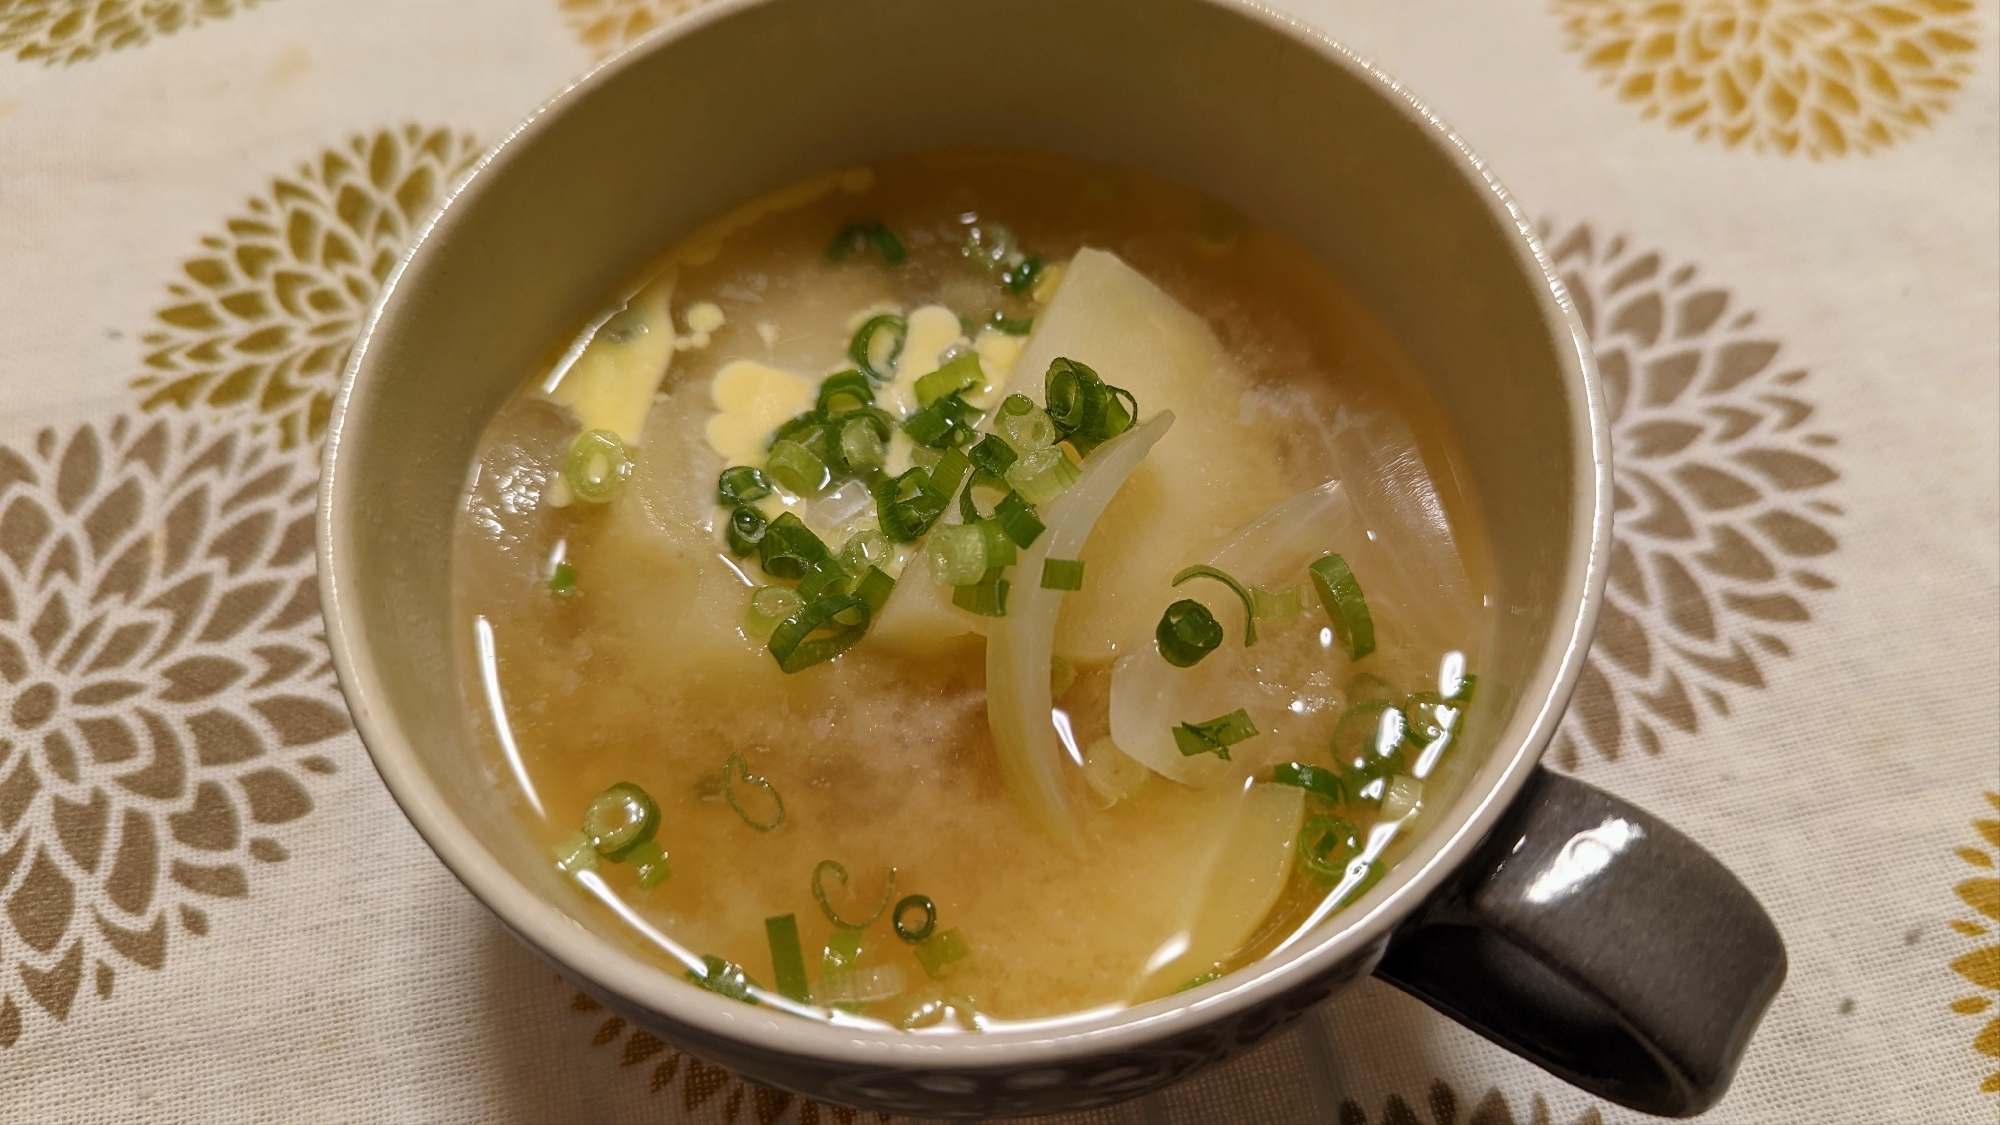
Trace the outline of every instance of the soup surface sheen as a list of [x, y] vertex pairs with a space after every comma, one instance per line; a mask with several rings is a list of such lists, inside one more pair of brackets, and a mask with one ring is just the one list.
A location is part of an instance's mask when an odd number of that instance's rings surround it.
[[[826, 1018], [938, 1030], [1005, 1026], [1160, 997], [1262, 956], [1360, 895], [1454, 797], [1477, 764], [1457, 728], [1490, 636], [1481, 535], [1453, 473], [1452, 442], [1412, 366], [1366, 309], [1302, 251], [1210, 199], [1132, 172], [1034, 154], [964, 151], [890, 158], [792, 186], [716, 221], [667, 250], [500, 412], [483, 439], [454, 542], [455, 613], [464, 624], [466, 695], [492, 740], [496, 783], [520, 786], [523, 821], [588, 894], [577, 905], [668, 969], [730, 995]], [[1017, 472], [976, 477], [975, 514], [1005, 494], [1053, 491], [1064, 473], [1025, 474], [1059, 359], [1089, 369], [1057, 393], [1076, 482], [1033, 508], [1046, 529], [1011, 549], [964, 520], [956, 483], [976, 445], [1008, 434]], [[620, 840], [577, 832], [593, 802], [618, 782], [638, 786], [658, 807], [656, 843], [613, 861]], [[867, 632], [838, 655], [786, 672], [777, 652], [801, 605], [846, 594], [856, 601], [791, 654], [796, 663], [865, 614]], [[748, 543], [796, 520], [834, 557], [799, 581]], [[1183, 598], [1200, 604], [1170, 647], [1211, 648], [1188, 668], [1162, 655], [1161, 615]], [[725, 507], [717, 483], [733, 464], [761, 469], [775, 491]], [[1082, 560], [1076, 591], [1044, 588], [1042, 555]], [[1199, 563], [1240, 582], [1255, 608], [1256, 644], [1246, 644], [1246, 604], [1219, 578], [1174, 576]], [[1353, 577], [1323, 591], [1307, 568], [1332, 553]], [[926, 535], [895, 544], [882, 531], [911, 514], [934, 517]], [[822, 402], [825, 378], [866, 366], [855, 394]], [[1374, 636], [1368, 653], [1351, 591], [1356, 584]]]

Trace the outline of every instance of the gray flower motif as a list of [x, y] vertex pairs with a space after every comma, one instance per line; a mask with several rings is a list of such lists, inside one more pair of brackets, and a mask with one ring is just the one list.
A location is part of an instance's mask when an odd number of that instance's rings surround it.
[[1835, 584], [1821, 567], [1839, 546], [1827, 523], [1843, 511], [1830, 498], [1840, 473], [1824, 459], [1836, 438], [1814, 427], [1807, 372], [1780, 360], [1781, 345], [1755, 330], [1755, 313], [1736, 309], [1727, 290], [1700, 283], [1693, 265], [1670, 266], [1659, 253], [1635, 251], [1621, 238], [1601, 243], [1587, 225], [1544, 237], [1592, 337], [1613, 426], [1616, 531], [1607, 595], [1591, 655], [1556, 746], [1558, 764], [1577, 769], [1581, 745], [1611, 760], [1635, 743], [1650, 755], [1662, 751], [1664, 731], [1696, 732], [1703, 714], [1727, 716], [1733, 694], [1765, 688], [1764, 662], [1792, 655], [1790, 638], [1811, 621], [1811, 600]]

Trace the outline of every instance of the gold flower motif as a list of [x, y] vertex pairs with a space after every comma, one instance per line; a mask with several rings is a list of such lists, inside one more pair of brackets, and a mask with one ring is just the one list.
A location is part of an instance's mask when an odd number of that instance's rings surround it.
[[[649, 1087], [653, 1094], [678, 1082], [683, 1112], [691, 1114], [720, 1095], [723, 1121], [735, 1123], [747, 1107], [756, 1125], [773, 1125], [796, 1103], [798, 1125], [855, 1125], [862, 1115], [852, 1108], [825, 1105], [743, 1080], [725, 1068], [709, 1064], [668, 1047], [667, 1043], [613, 1015], [599, 1023], [590, 1041], [593, 1048], [619, 1044], [620, 1068], [636, 1067], [654, 1061]], [[573, 1012], [587, 1014], [603, 1012], [602, 1004], [579, 991], [569, 1004]], [[890, 1117], [876, 1113], [877, 1122], [887, 1125]]]
[[178, 420], [123, 417], [41, 434], [23, 449], [0, 446], [0, 1047], [12, 1046], [35, 1010], [65, 1020], [86, 978], [107, 998], [121, 966], [162, 967], [173, 927], [200, 937], [211, 925], [201, 902], [247, 896], [252, 868], [288, 857], [273, 830], [312, 811], [307, 775], [333, 773], [334, 763], [308, 749], [347, 728], [322, 638], [313, 561], [314, 474], [303, 458], [285, 457], [244, 437]]
[[1552, 0], [1571, 47], [1622, 99], [1643, 105], [1645, 114], [1733, 148], [1747, 142], [1754, 151], [1805, 152], [1814, 158], [1875, 151], [1909, 137], [1943, 113], [1971, 70], [1976, 30], [1971, 0]]
[[[1990, 941], [1951, 961], [1950, 968], [1985, 992], [1966, 996], [1951, 1002], [1950, 1009], [1960, 1015], [1977, 1016], [1994, 1007], [1994, 994], [2000, 994], [2000, 941]], [[2000, 878], [1995, 878], [1996, 856], [1977, 847], [1967, 846], [1955, 850], [1960, 860], [1985, 873], [1962, 881], [1953, 889], [1961, 900], [1991, 923], [2000, 923]], [[1973, 1039], [1972, 1048], [1990, 1059], [2000, 1059], [2000, 1015], [1987, 1021]], [[2000, 820], [1975, 819], [1972, 826], [1988, 845], [2000, 850]], [[1973, 938], [1989, 937], [1993, 929], [1987, 924], [1958, 918], [1950, 924], [1960, 934]], [[1985, 1076], [1979, 1089], [1985, 1093], [2000, 1093], [2000, 1069]], [[2000, 793], [1988, 792], [1983, 795], [1996, 810], [2000, 810]]]
[[[1339, 1105], [1337, 1121], [1341, 1125], [1425, 1125], [1424, 1119], [1400, 1094], [1388, 1095], [1379, 1117], [1371, 1118], [1355, 1099], [1343, 1099]], [[1465, 1125], [1521, 1125], [1524, 1119], [1516, 1116], [1513, 1106], [1497, 1088], [1490, 1088], [1472, 1109]], [[1457, 1125], [1461, 1097], [1451, 1085], [1435, 1079], [1429, 1086], [1426, 1099], [1431, 1125]], [[1553, 1125], [1553, 1116], [1544, 1096], [1537, 1092], [1530, 1097], [1525, 1122], [1529, 1125]], [[1570, 1125], [1602, 1125], [1602, 1113], [1594, 1107], [1583, 1110]]]
[[22, 60], [40, 60], [46, 65], [71, 64], [97, 57], [100, 53], [144, 45], [156, 38], [229, 16], [255, 5], [260, 0], [0, 0], [0, 52], [12, 51]]
[[1613, 760], [1631, 742], [1656, 755], [1666, 728], [1693, 733], [1703, 711], [1727, 716], [1730, 692], [1766, 686], [1759, 658], [1790, 656], [1787, 635], [1810, 620], [1809, 598], [1835, 583], [1813, 566], [1839, 546], [1823, 522], [1841, 511], [1824, 495], [1840, 474], [1821, 458], [1836, 439], [1808, 426], [1815, 408], [1805, 396], [1806, 372], [1780, 362], [1780, 345], [1754, 331], [1755, 313], [1733, 310], [1729, 292], [1699, 283], [1694, 266], [1669, 264], [1657, 253], [1635, 251], [1621, 238], [1602, 245], [1586, 225], [1546, 240], [1589, 332], [1605, 387], [1613, 433], [1616, 531], [1605, 602], [1590, 657], [1557, 743], [1557, 762], [1576, 769], [1582, 744]]
[[223, 233], [202, 238], [203, 253], [183, 263], [185, 280], [169, 284], [170, 302], [156, 313], [157, 329], [144, 335], [146, 373], [136, 380], [147, 409], [208, 407], [246, 409], [254, 415], [253, 428], [274, 427], [281, 448], [317, 443], [329, 418], [333, 393], [363, 318], [417, 229], [438, 205], [447, 187], [479, 154], [470, 134], [411, 126], [352, 137], [346, 146], [328, 150], [247, 203], [247, 211], [227, 221]]
[[658, 27], [698, 6], [704, 0], [559, 0], [559, 6], [567, 22], [580, 41], [599, 58], [606, 57]]

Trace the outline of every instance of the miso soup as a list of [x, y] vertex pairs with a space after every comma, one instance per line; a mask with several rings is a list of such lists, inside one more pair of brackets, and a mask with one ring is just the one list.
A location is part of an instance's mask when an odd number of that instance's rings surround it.
[[747, 204], [669, 247], [534, 371], [489, 427], [472, 470], [453, 549], [469, 703], [484, 719], [499, 783], [518, 787], [522, 825], [593, 910], [665, 970], [734, 998], [817, 1018], [939, 1033], [972, 1031], [1141, 1002], [1201, 984], [1276, 949], [1361, 896], [1455, 796], [1474, 767], [1462, 727], [1491, 634], [1482, 535], [1454, 473], [1454, 445], [1408, 357], [1339, 280], [1285, 239], [1208, 197], [1135, 172], [1035, 154], [974, 151], [899, 156], [808, 180]]

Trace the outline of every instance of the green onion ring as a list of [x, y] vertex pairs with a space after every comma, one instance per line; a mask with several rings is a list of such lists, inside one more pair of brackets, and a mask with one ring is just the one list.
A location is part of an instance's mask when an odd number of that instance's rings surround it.
[[[898, 901], [891, 913], [892, 924], [898, 936], [906, 943], [914, 945], [924, 941], [934, 932], [937, 922], [937, 912], [934, 902], [926, 895], [912, 894]], [[921, 909], [926, 916], [921, 927], [913, 930], [906, 927], [903, 920], [904, 913], [913, 908]]]
[[893, 367], [899, 359], [907, 338], [907, 322], [903, 317], [893, 314], [881, 314], [870, 319], [857, 331], [850, 344], [849, 357], [858, 370], [877, 383], [885, 383], [893, 379], [893, 371], [885, 373], [877, 369], [872, 362], [872, 345], [875, 334], [884, 327], [896, 332], [895, 340], [885, 362]]
[[895, 868], [891, 868], [882, 899], [874, 911], [864, 921], [852, 922], [842, 918], [832, 906], [823, 884], [824, 874], [830, 869], [843, 886], [847, 885], [849, 878], [845, 866], [831, 859], [821, 861], [815, 868], [811, 883], [812, 893], [824, 913], [835, 926], [841, 929], [856, 931], [862, 930], [873, 924], [887, 908], [894, 895], [897, 873]]
[[654, 838], [659, 825], [660, 815], [656, 803], [641, 787], [628, 782], [621, 782], [611, 786], [591, 802], [582, 818], [582, 828], [599, 854], [608, 861], [621, 861], [638, 846]]
[[[1341, 817], [1321, 814], [1309, 817], [1302, 826], [1296, 841], [1297, 856], [1302, 867], [1316, 880], [1324, 884], [1337, 882], [1345, 875], [1347, 865], [1360, 851], [1358, 831], [1351, 822]], [[1344, 853], [1335, 861], [1327, 857], [1337, 853]], [[1322, 849], [1330, 838], [1332, 843]]]
[[718, 480], [717, 501], [724, 506], [733, 506], [762, 499], [770, 495], [772, 488], [762, 472], [755, 467], [744, 465], [734, 465], [722, 471]]
[[[723, 773], [724, 781], [724, 794], [730, 806], [747, 825], [760, 832], [771, 832], [784, 824], [786, 815], [783, 799], [774, 786], [765, 778], [750, 772], [747, 760], [740, 752], [732, 752], [726, 760]], [[776, 804], [776, 817], [768, 822], [757, 821], [739, 802], [733, 789], [736, 778], [732, 776], [732, 769], [744, 783], [762, 788]]]
[[1347, 563], [1339, 554], [1329, 553], [1313, 563], [1309, 570], [1314, 587], [1330, 619], [1334, 633], [1351, 660], [1358, 660], [1372, 653], [1376, 646], [1372, 618], [1358, 581]]
[[[631, 460], [628, 450], [620, 438], [609, 430], [596, 429], [582, 432], [572, 443], [562, 473], [572, 493], [580, 500], [590, 503], [605, 503], [614, 498], [619, 486], [631, 472]], [[601, 472], [597, 469], [600, 461], [604, 464]]]
[[1224, 636], [1222, 628], [1205, 606], [1190, 599], [1183, 599], [1168, 606], [1156, 628], [1156, 639], [1161, 656], [1174, 666], [1183, 668], [1192, 667], [1220, 645]]
[[[784, 672], [793, 674], [838, 656], [856, 643], [865, 635], [872, 613], [867, 602], [851, 594], [839, 594], [822, 598], [807, 605], [778, 626], [773, 632], [768, 648]], [[830, 624], [840, 628], [828, 636], [814, 638], [813, 633]], [[857, 621], [841, 621], [842, 616], [858, 617]]]
[[1245, 610], [1245, 647], [1255, 645], [1257, 638], [1255, 623], [1256, 618], [1253, 599], [1249, 591], [1232, 577], [1217, 568], [1202, 563], [1184, 569], [1174, 576], [1172, 584], [1177, 586], [1188, 580], [1198, 577], [1210, 578], [1224, 583], [1239, 597]]

